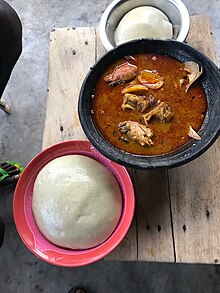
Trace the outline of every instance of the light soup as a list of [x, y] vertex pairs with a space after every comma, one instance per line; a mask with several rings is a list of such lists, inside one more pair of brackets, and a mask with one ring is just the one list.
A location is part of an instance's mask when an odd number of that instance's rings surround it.
[[[164, 55], [142, 54], [128, 56], [115, 62], [105, 70], [101, 76], [95, 88], [92, 108], [94, 115], [94, 119], [98, 129], [105, 138], [110, 143], [115, 147], [129, 153], [141, 155], [159, 155], [168, 153], [176, 150], [185, 144], [191, 139], [201, 139], [197, 132], [203, 123], [207, 108], [207, 103], [204, 90], [200, 81], [196, 80], [202, 72], [200, 67], [195, 62], [182, 63], [175, 59]], [[196, 73], [191, 68], [191, 64], [198, 69]]]

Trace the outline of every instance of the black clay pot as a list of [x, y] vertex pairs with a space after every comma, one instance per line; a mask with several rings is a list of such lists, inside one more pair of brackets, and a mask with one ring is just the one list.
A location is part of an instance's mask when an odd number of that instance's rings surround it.
[[[80, 121], [83, 129], [91, 144], [101, 153], [116, 163], [129, 167], [140, 169], [144, 169], [165, 168], [178, 166], [186, 163], [196, 158], [206, 151], [214, 142], [218, 138], [220, 127], [220, 74], [219, 70], [213, 62], [206, 56], [197, 50], [183, 43], [169, 40], [167, 41], [157, 40], [141, 39], [123, 44], [108, 52], [99, 60], [89, 72], [84, 81], [80, 92], [78, 109]], [[182, 62], [190, 61], [194, 61], [203, 67], [203, 73], [200, 79], [204, 88], [206, 95], [208, 107], [204, 122], [198, 133], [202, 137], [201, 141], [196, 141], [192, 139], [187, 144], [175, 151], [164, 155], [149, 156], [135, 155], [122, 151], [112, 146], [102, 135], [97, 128], [93, 119], [92, 111], [92, 96], [97, 82], [102, 72], [111, 64], [116, 60], [122, 58], [127, 55], [132, 55], [138, 53], [150, 53], [166, 55], [173, 57]]]

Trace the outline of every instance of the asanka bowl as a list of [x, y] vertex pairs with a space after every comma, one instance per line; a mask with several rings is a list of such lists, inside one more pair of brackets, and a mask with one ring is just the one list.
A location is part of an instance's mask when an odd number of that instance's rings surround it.
[[[14, 196], [13, 207], [15, 224], [18, 232], [23, 242], [31, 252], [41, 259], [53, 265], [69, 267], [74, 267], [86, 265], [94, 262], [104, 257], [117, 247], [127, 233], [133, 218], [135, 203], [133, 185], [128, 173], [125, 168], [109, 160], [103, 156], [87, 141], [66, 141], [52, 146], [39, 153], [27, 166], [21, 176], [17, 184]], [[39, 172], [45, 165], [55, 158], [72, 154], [83, 155], [93, 158], [111, 171], [119, 183], [121, 190], [123, 204], [121, 217], [117, 226], [109, 238], [99, 245], [89, 249], [77, 250], [61, 248], [51, 243], [43, 236], [38, 228], [33, 215], [32, 208], [32, 199], [34, 183]]]
[[[124, 166], [139, 169], [147, 169], [166, 168], [179, 166], [191, 161], [199, 156], [207, 150], [212, 145], [219, 135], [220, 127], [220, 74], [219, 70], [216, 66], [209, 58], [199, 51], [183, 43], [171, 40], [160, 40], [140, 39], [125, 43], [107, 52], [89, 71], [82, 85], [79, 97], [78, 111], [81, 125], [87, 137], [91, 143], [98, 151], [111, 160]], [[186, 144], [175, 151], [163, 155], [145, 156], [128, 153], [114, 147], [104, 138], [97, 127], [93, 118], [92, 105], [92, 98], [94, 95], [94, 90], [99, 79], [104, 70], [115, 61], [126, 56], [133, 55], [139, 53], [149, 53], [166, 55], [174, 58], [182, 62], [193, 61], [197, 63], [203, 67], [203, 73], [200, 79], [206, 95], [207, 103], [207, 112], [203, 124], [198, 133], [203, 138], [199, 141], [192, 139]]]

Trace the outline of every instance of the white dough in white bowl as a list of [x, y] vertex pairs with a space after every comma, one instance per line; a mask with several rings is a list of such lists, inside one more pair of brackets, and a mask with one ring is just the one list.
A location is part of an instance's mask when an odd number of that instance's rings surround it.
[[76, 249], [87, 249], [95, 246], [105, 241], [112, 233], [115, 229], [119, 221], [122, 210], [122, 196], [118, 182], [112, 173], [100, 163], [93, 159], [86, 156], [78, 155], [67, 155], [53, 160], [41, 169], [36, 179], [34, 186], [32, 204], [32, 208], [35, 220], [41, 233], [50, 241], [54, 244], [62, 247]]
[[173, 35], [173, 29], [172, 25], [167, 17], [163, 12], [156, 8], [149, 6], [138, 7], [133, 9], [127, 13], [125, 15], [121, 20], [118, 25], [115, 32], [115, 39], [116, 45], [132, 40], [142, 38], [151, 38], [168, 39], [172, 39]]

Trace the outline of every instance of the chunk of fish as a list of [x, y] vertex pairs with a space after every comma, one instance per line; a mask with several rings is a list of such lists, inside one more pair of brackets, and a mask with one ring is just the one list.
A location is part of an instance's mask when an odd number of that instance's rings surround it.
[[113, 73], [109, 74], [110, 75], [105, 76], [104, 80], [109, 83], [110, 86], [114, 86], [118, 84], [123, 84], [128, 81], [132, 80], [137, 74], [137, 66], [129, 63], [129, 61], [118, 66], [114, 69]]

